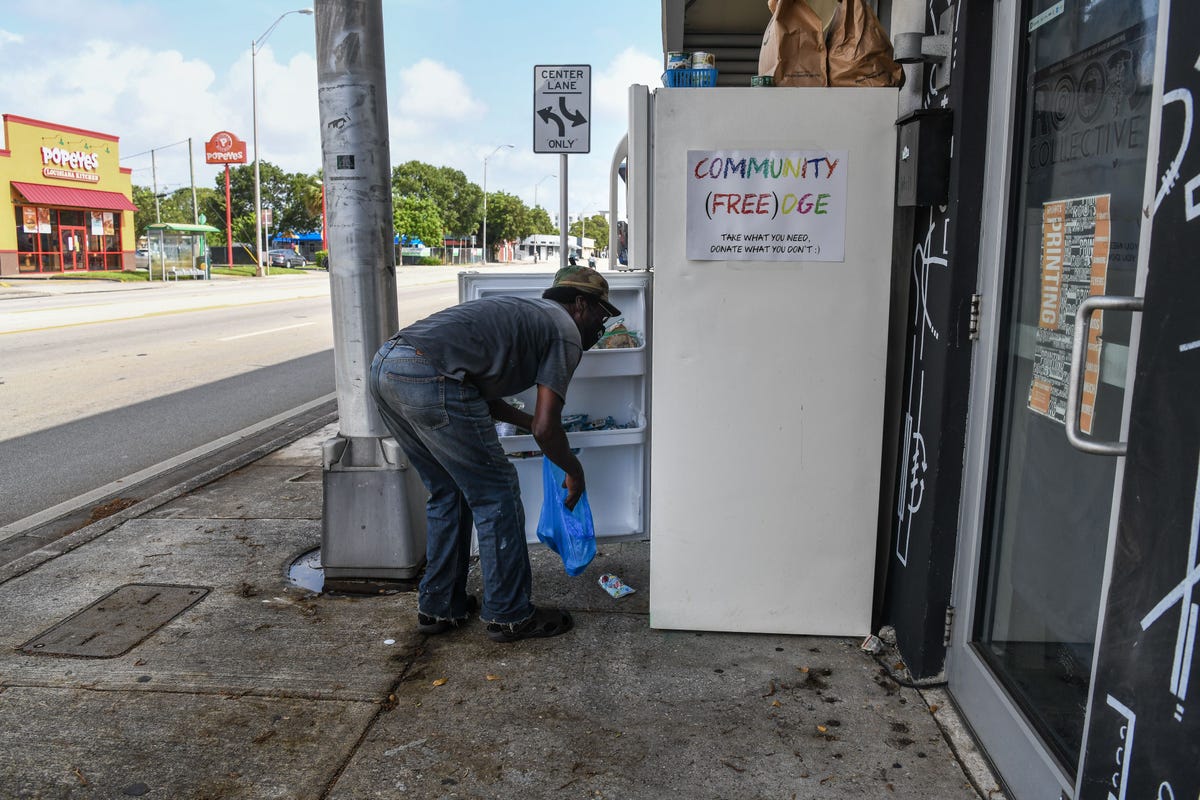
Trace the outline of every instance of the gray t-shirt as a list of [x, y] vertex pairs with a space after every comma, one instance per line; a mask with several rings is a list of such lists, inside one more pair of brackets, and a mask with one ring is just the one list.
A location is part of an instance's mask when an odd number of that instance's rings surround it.
[[568, 384], [582, 356], [581, 337], [573, 320], [561, 304], [547, 299], [495, 296], [467, 302], [440, 311], [401, 330], [403, 339], [424, 354], [442, 375], [473, 384], [489, 400], [514, 395], [536, 384], [546, 386], [565, 400]]

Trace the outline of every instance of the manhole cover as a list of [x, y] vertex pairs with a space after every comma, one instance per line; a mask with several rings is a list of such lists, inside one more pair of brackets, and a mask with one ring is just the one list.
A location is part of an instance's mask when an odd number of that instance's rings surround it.
[[151, 584], [129, 584], [120, 587], [21, 646], [19, 650], [28, 654], [96, 658], [110, 658], [123, 655], [203, 598], [210, 590], [205, 587]]

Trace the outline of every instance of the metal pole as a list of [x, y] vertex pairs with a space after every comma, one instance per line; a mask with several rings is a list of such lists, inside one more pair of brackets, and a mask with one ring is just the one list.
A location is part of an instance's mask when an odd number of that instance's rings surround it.
[[261, 277], [265, 276], [263, 265], [263, 250], [261, 241], [262, 217], [258, 138], [256, 62], [257, 42], [252, 42], [252, 136], [254, 152], [254, 189], [255, 211], [255, 230], [256, 276]]
[[483, 167], [483, 197], [484, 201], [483, 212], [482, 233], [484, 253], [483, 264], [487, 263], [487, 163], [490, 155], [484, 158]]
[[194, 224], [199, 224], [199, 218], [197, 194], [195, 181], [194, 164], [192, 145], [192, 138], [188, 137], [189, 164], [189, 168], [191, 184], [193, 211], [193, 220]]
[[230, 166], [226, 163], [225, 168], [226, 217], [226, 230], [228, 267], [233, 265], [233, 248], [232, 237], [231, 214]]
[[319, 110], [328, 224], [327, 228], [339, 434], [323, 444], [322, 564], [326, 581], [411, 580], [424, 564], [424, 488], [396, 442], [390, 438], [369, 391], [369, 371], [375, 352], [398, 327], [382, 0], [319, 0], [315, 3]]
[[559, 216], [560, 222], [560, 267], [567, 267], [568, 245], [568, 235], [567, 231], [568, 221], [568, 156], [564, 152], [560, 157], [560, 212]]
[[489, 159], [502, 149], [514, 149], [514, 145], [510, 144], [503, 144], [496, 147], [484, 160], [483, 190], [484, 194], [483, 235], [483, 264], [488, 263], [488, 259], [489, 253], [487, 239], [487, 164]]
[[153, 190], [155, 201], [156, 223], [161, 223], [160, 206], [159, 198], [157, 189], [156, 164], [155, 150], [151, 150], [152, 162], [152, 178]]
[[278, 17], [266, 31], [256, 40], [252, 41], [252, 111], [254, 158], [255, 220], [256, 255], [257, 260], [256, 275], [261, 277], [266, 275], [263, 254], [262, 237], [263, 233], [258, 139], [257, 106], [256, 57], [258, 51], [277, 25], [287, 16], [295, 13], [309, 15], [313, 13], [312, 9], [304, 8], [286, 12]]

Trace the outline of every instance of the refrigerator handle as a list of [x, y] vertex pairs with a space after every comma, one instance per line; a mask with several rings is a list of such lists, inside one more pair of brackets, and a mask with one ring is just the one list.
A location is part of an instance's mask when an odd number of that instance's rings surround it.
[[617, 264], [619, 240], [617, 227], [618, 211], [619, 187], [620, 178], [619, 171], [621, 163], [627, 158], [629, 138], [627, 133], [622, 138], [615, 149], [610, 169], [609, 183], [610, 182], [609, 200], [610, 218], [608, 252], [608, 266], [611, 271], [617, 269]]
[[647, 86], [635, 84], [629, 87], [629, 116], [627, 172], [628, 262], [628, 266], [633, 269], [648, 269], [652, 267], [651, 253], [652, 233], [651, 226], [652, 192], [651, 95]]

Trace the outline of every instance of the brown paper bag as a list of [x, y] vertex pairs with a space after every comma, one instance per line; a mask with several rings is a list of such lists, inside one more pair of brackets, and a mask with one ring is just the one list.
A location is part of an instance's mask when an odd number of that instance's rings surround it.
[[898, 87], [904, 84], [903, 68], [893, 60], [893, 47], [876, 15], [869, 6], [860, 0], [843, 0], [843, 14], [830, 33], [828, 56], [830, 87]]
[[760, 51], [758, 74], [773, 76], [775, 86], [828, 87], [827, 63], [821, 19], [804, 0], [768, 0], [768, 7], [772, 14], [772, 18], [766, 29]]
[[892, 58], [892, 47], [874, 12], [861, 0], [841, 0], [828, 26], [806, 0], [767, 0], [772, 17], [765, 32], [759, 59], [759, 74], [773, 76], [775, 86], [831, 86], [846, 87], [869, 86], [901, 86], [904, 79], [902, 68]]

